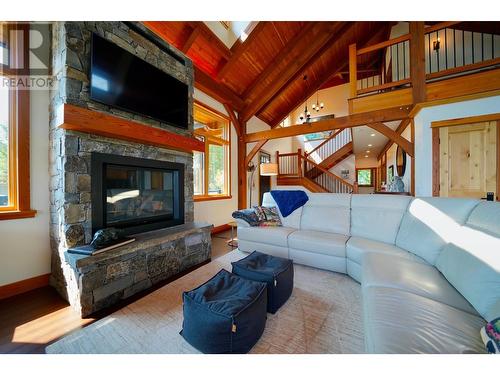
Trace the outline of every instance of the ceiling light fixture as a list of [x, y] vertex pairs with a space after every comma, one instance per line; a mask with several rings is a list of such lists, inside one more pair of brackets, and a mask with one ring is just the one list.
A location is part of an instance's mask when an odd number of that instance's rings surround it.
[[372, 144], [368, 144], [368, 147], [372, 147]]
[[363, 156], [366, 158], [368, 158], [368, 155]]
[[374, 137], [375, 135], [375, 133], [371, 133], [370, 136]]
[[[305, 99], [305, 105], [304, 112], [300, 114], [300, 116], [299, 118], [302, 123], [306, 123], [310, 120], [311, 114], [307, 106], [307, 96]], [[303, 76], [304, 86], [306, 86], [306, 94], [307, 92], [307, 75], [305, 75]], [[313, 107], [314, 109], [314, 104]]]
[[366, 153], [370, 153], [370, 150], [366, 150]]

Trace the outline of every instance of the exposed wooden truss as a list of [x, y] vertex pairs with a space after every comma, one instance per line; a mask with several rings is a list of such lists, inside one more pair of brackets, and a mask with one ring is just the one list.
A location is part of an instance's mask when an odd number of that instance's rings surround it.
[[382, 134], [400, 146], [409, 156], [414, 157], [414, 150], [413, 143], [409, 141], [393, 130], [386, 125], [380, 122], [372, 123], [365, 124], [369, 127], [373, 129]]
[[[395, 131], [397, 134], [401, 135], [402, 133], [411, 122], [411, 118], [406, 118], [408, 119], [403, 119]], [[378, 155], [377, 159], [380, 160], [381, 158], [389, 149], [394, 143], [393, 139], [389, 139], [382, 149], [380, 153]]]
[[406, 106], [404, 107], [397, 107], [351, 115], [330, 119], [321, 120], [316, 122], [279, 128], [252, 133], [247, 134], [245, 138], [247, 143], [251, 142], [288, 137], [318, 132], [331, 130], [348, 128], [392, 121], [401, 120], [407, 118], [409, 113], [410, 107]]

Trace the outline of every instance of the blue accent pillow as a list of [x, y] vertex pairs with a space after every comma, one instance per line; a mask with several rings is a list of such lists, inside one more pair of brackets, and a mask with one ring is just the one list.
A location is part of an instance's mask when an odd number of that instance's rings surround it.
[[183, 313], [184, 317], [183, 328], [180, 333], [186, 341], [201, 352], [214, 354], [247, 353], [257, 342], [264, 331], [266, 320], [267, 288], [265, 283], [247, 280], [222, 269], [212, 278], [200, 286], [190, 291], [183, 293]]
[[259, 218], [258, 217], [253, 209], [243, 209], [241, 210], [235, 211], [232, 213], [232, 217], [236, 219], [240, 219], [245, 221], [251, 226], [259, 226], [260, 222]]
[[267, 283], [267, 311], [274, 314], [289, 298], [293, 290], [294, 269], [292, 260], [273, 256], [254, 251], [246, 257], [236, 262], [232, 262], [232, 273], [251, 280]]
[[271, 190], [271, 195], [275, 201], [283, 217], [287, 217], [294, 211], [298, 208], [302, 207], [309, 199], [307, 195], [304, 191], [300, 190]]

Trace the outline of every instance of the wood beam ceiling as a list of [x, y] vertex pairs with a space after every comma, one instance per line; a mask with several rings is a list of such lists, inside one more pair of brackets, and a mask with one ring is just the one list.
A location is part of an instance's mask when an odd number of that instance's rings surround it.
[[231, 90], [225, 86], [218, 83], [211, 78], [208, 74], [204, 72], [195, 65], [194, 68], [195, 83], [195, 87], [199, 89], [212, 97], [222, 103], [231, 104], [234, 109], [240, 112], [244, 106], [244, 103], [238, 95], [237, 95]]
[[223, 104], [223, 105], [227, 112], [234, 127], [238, 137], [242, 137], [241, 126], [240, 122], [232, 108], [226, 103]]
[[219, 71], [216, 78], [223, 80], [225, 75], [229, 71], [233, 68], [235, 63], [239, 61], [239, 60], [257, 38], [260, 34], [262, 30], [266, 27], [266, 22], [258, 22], [255, 26], [252, 31], [247, 38], [243, 43], [239, 43], [232, 52], [232, 56], [227, 62]]
[[[346, 24], [344, 22], [334, 23], [317, 22], [308, 27], [304, 28], [298, 38], [294, 38], [281, 52], [285, 54], [279, 57], [278, 64], [270, 64], [271, 69], [262, 73], [259, 77], [257, 83], [245, 97], [245, 102], [249, 103], [242, 113], [242, 118], [247, 120], [257, 113], [261, 109], [283, 88], [309, 61], [319, 51], [331, 40], [332, 33], [335, 34]], [[294, 62], [285, 66], [279, 63], [285, 55]], [[271, 74], [275, 77], [269, 84], [262, 84]]]
[[190, 21], [186, 23], [194, 29], [198, 28], [201, 35], [209, 42], [211, 46], [214, 46], [225, 59], [228, 60], [231, 58], [232, 54], [231, 50], [220, 40], [204, 22], [200, 21]]
[[349, 128], [383, 122], [387, 122], [401, 120], [407, 118], [410, 110], [409, 106], [403, 107], [396, 107], [356, 114], [330, 119], [321, 120], [316, 122], [285, 127], [252, 133], [247, 134], [245, 138], [247, 143], [265, 140], [281, 138], [331, 130]]
[[183, 53], [187, 53], [193, 44], [196, 39], [201, 33], [201, 29], [199, 26], [195, 26], [197, 27], [193, 28], [188, 38], [184, 44], [181, 49]]

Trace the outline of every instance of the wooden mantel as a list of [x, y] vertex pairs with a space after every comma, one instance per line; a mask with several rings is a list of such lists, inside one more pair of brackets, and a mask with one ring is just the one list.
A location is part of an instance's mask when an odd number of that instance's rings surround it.
[[157, 128], [141, 124], [130, 120], [99, 112], [68, 104], [64, 104], [64, 122], [58, 126], [64, 129], [99, 135], [111, 138], [119, 139], [132, 142], [145, 144], [187, 152], [197, 151], [204, 152], [205, 148], [204, 143], [194, 138], [181, 135]]

